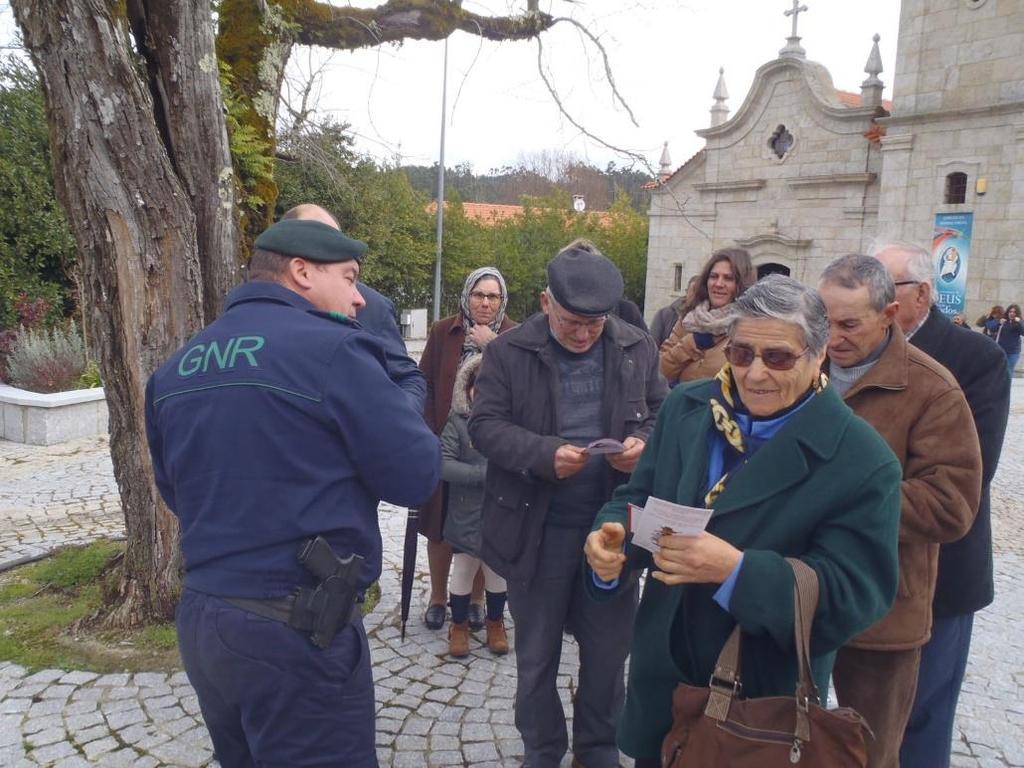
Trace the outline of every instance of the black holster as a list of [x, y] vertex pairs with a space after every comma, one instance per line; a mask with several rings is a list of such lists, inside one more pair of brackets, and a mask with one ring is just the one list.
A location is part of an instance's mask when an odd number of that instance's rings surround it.
[[329, 647], [335, 635], [351, 618], [358, 598], [357, 581], [364, 558], [354, 553], [345, 558], [340, 558], [320, 535], [305, 542], [298, 554], [299, 562], [316, 577], [319, 583], [313, 588], [300, 588], [296, 591], [288, 624], [301, 631], [309, 632], [313, 644], [322, 649]]

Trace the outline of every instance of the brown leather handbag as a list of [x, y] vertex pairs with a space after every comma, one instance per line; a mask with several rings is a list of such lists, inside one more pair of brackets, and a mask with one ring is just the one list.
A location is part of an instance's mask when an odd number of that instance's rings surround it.
[[673, 725], [662, 744], [661, 759], [663, 768], [776, 768], [796, 766], [807, 768], [865, 768], [867, 764], [866, 738], [873, 737], [867, 722], [851, 708], [827, 709], [822, 707], [810, 666], [810, 630], [817, 605], [819, 588], [816, 572], [800, 560], [787, 558], [795, 577], [794, 593], [795, 637], [799, 677], [794, 697], [740, 698], [740, 628], [736, 627], [724, 645], [707, 689], [679, 683], [673, 695]]

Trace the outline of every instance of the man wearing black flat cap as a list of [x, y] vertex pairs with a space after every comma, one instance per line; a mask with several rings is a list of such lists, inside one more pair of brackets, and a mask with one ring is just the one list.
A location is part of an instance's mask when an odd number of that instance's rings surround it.
[[[477, 381], [470, 430], [473, 443], [488, 460], [483, 513], [483, 560], [508, 580], [509, 605], [515, 624], [517, 662], [516, 725], [524, 741], [526, 767], [556, 768], [569, 747], [565, 716], [556, 686], [564, 627], [578, 640], [580, 660], [579, 683], [574, 702], [572, 748], [576, 767], [605, 768], [619, 765], [614, 733], [624, 698], [623, 665], [630, 646], [637, 595], [636, 583], [601, 602], [588, 598], [583, 580], [583, 545], [598, 510], [635, 467], [668, 389], [659, 371], [657, 349], [649, 335], [611, 314], [623, 294], [623, 279], [616, 266], [587, 241], [576, 241], [561, 251], [547, 266], [548, 286], [540, 297], [542, 311], [489, 343]], [[600, 453], [586, 446], [605, 437], [624, 444], [616, 453]]]
[[376, 509], [380, 500], [413, 507], [430, 497], [440, 478], [440, 446], [408, 396], [388, 378], [382, 343], [349, 320], [364, 303], [356, 282], [366, 245], [319, 221], [284, 220], [257, 237], [246, 283], [229, 293], [224, 314], [188, 342], [152, 375], [146, 390], [146, 424], [155, 479], [162, 498], [179, 520], [185, 577], [177, 618], [179, 647], [187, 675], [194, 688], [220, 764], [226, 768], [259, 765], [331, 765], [376, 768], [373, 683], [368, 646], [358, 606], [365, 589], [380, 576], [382, 552]]

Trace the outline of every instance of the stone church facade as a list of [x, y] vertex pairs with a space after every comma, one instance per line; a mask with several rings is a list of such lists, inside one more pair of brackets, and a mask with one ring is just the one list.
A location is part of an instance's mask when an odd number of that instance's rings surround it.
[[[973, 213], [973, 233], [967, 275], [967, 316], [972, 321], [995, 304], [1024, 303], [1024, 0], [903, 0], [896, 67], [893, 77], [893, 115], [878, 121], [887, 129], [882, 141], [882, 184], [877, 228], [881, 237], [928, 244], [937, 213]], [[951, 183], [959, 177], [960, 190], [951, 190]], [[950, 191], [962, 191], [962, 196], [950, 195]]]
[[[646, 302], [647, 318], [680, 294], [715, 249], [738, 245], [749, 250], [760, 275], [777, 270], [813, 285], [827, 263], [841, 254], [867, 251], [877, 236], [930, 245], [937, 213], [973, 212], [973, 238], [967, 268], [967, 312], [975, 316], [990, 304], [1024, 300], [1024, 56], [1024, 3], [1019, 0], [903, 0], [892, 103], [882, 101], [881, 63], [876, 42], [868, 58], [860, 94], [838, 91], [824, 66], [808, 60], [794, 29], [778, 58], [760, 67], [742, 107], [729, 117], [724, 80], [719, 80], [709, 128], [697, 131], [706, 146], [673, 173], [665, 150], [660, 179], [652, 185]], [[949, 202], [950, 178], [964, 194], [963, 202]]]

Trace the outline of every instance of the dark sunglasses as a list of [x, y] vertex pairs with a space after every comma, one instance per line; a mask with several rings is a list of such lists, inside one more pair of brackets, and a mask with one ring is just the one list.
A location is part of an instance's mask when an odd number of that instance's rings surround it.
[[727, 345], [724, 350], [724, 354], [729, 363], [738, 367], [747, 367], [751, 365], [756, 357], [760, 357], [764, 365], [771, 370], [783, 371], [792, 369], [800, 357], [807, 353], [809, 347], [805, 347], [799, 354], [783, 349], [766, 349], [757, 354], [751, 347]]

